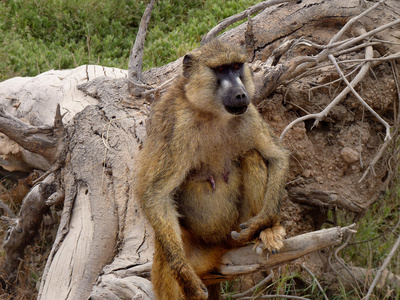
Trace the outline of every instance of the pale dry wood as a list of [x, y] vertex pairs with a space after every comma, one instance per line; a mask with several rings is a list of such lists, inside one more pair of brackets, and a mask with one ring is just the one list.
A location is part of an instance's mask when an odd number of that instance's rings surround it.
[[400, 245], [400, 237], [398, 237], [389, 254], [385, 259], [382, 265], [378, 270], [375, 275], [375, 277], [369, 288], [367, 293], [364, 299], [367, 300], [369, 300], [375, 287], [378, 283], [384, 270], [386, 269], [388, 265], [391, 261], [395, 253]]
[[266, 252], [262, 255], [257, 255], [253, 249], [254, 245], [250, 245], [231, 251], [223, 257], [221, 266], [217, 270], [216, 274], [211, 274], [204, 276], [203, 280], [208, 283], [216, 283], [222, 281], [231, 280], [239, 276], [256, 272], [258, 271], [272, 269], [315, 251], [331, 246], [340, 244], [344, 236], [346, 236], [350, 233], [354, 232], [355, 224], [347, 227], [337, 227], [308, 233], [300, 235], [284, 240], [284, 246], [280, 249], [279, 253], [273, 255]]
[[[231, 251], [222, 258], [222, 264], [220, 268], [211, 274], [206, 275], [202, 278], [207, 284], [211, 284], [234, 279], [240, 276], [261, 271], [266, 271], [280, 266], [315, 251], [331, 246], [338, 246], [349, 234], [354, 233], [355, 224], [347, 227], [338, 227], [316, 231], [304, 234], [284, 240], [284, 245], [278, 254], [271, 254], [266, 251], [261, 255], [256, 254], [252, 244]], [[136, 276], [148, 278], [151, 268], [151, 263], [139, 265], [134, 265], [128, 268], [120, 269], [116, 266], [107, 269], [105, 274], [100, 277], [100, 283], [97, 284], [91, 295], [94, 299], [101, 299], [101, 297], [110, 296], [110, 290], [115, 299], [123, 298], [124, 293], [134, 294], [137, 290], [137, 286], [124, 286], [130, 291], [119, 291], [120, 286], [124, 284], [126, 278], [132, 278]], [[140, 288], [143, 299], [152, 299], [151, 285], [149, 281], [141, 281], [142, 288]]]
[[14, 283], [18, 277], [16, 272], [20, 263], [24, 256], [24, 251], [26, 246], [31, 243], [33, 239], [36, 235], [42, 222], [43, 216], [49, 209], [46, 200], [60, 189], [55, 176], [49, 176], [39, 184], [36, 184], [25, 197], [22, 204], [18, 217], [15, 218], [7, 233], [3, 243], [3, 247], [5, 252], [4, 259], [4, 263], [0, 272], [0, 277], [7, 282]]
[[2, 202], [4, 201], [0, 199], [0, 209], [4, 210], [9, 217], [12, 218], [16, 218], [16, 216], [6, 203]]
[[[90, 65], [84, 65], [71, 70], [52, 70], [41, 74], [35, 77], [18, 77], [0, 82], [0, 109], [5, 111], [0, 118], [0, 132], [8, 131], [10, 136], [14, 136], [16, 140], [26, 139], [29, 145], [31, 140], [36, 142], [26, 147], [35, 147], [41, 151], [49, 152], [41, 147], [43, 141], [49, 146], [52, 152], [56, 152], [53, 137], [49, 134], [32, 134], [24, 135], [25, 130], [28, 134], [35, 126], [48, 128], [53, 126], [56, 109], [59, 103], [63, 123], [69, 124], [75, 115], [89, 105], [94, 105], [98, 103], [94, 97], [85, 96], [82, 92], [78, 90], [77, 86], [99, 77], [106, 76], [110, 78], [127, 78], [127, 70]], [[33, 168], [46, 171], [50, 168], [49, 159], [53, 162], [54, 158], [50, 153], [47, 159], [23, 148], [23, 144], [7, 147], [1, 143], [1, 155], [0, 165], [5, 168], [10, 168], [27, 172]], [[10, 148], [7, 153], [3, 152], [8, 148]], [[8, 123], [14, 127], [8, 128]], [[1, 139], [3, 144], [7, 139]], [[20, 155], [16, 156], [17, 149]], [[4, 117], [12, 115], [12, 117]]]
[[239, 299], [252, 293], [253, 293], [265, 285], [269, 283], [273, 280], [274, 273], [272, 270], [269, 275], [254, 286], [246, 291], [244, 292], [231, 294], [227, 294], [223, 295], [222, 299]]
[[147, 6], [141, 20], [135, 42], [130, 55], [128, 70], [129, 87], [133, 94], [134, 93], [134, 89], [138, 87], [143, 85], [142, 82], [142, 68], [143, 56], [145, 40], [147, 32], [148, 25], [151, 17], [151, 13], [155, 3], [155, 0], [151, 0]]
[[269, 1], [264, 1], [255, 5], [250, 7], [242, 12], [229, 17], [220, 22], [218, 25], [213, 28], [202, 38], [201, 43], [203, 45], [211, 40], [217, 36], [221, 32], [229, 26], [241, 20], [245, 19], [258, 12], [266, 8], [271, 6], [289, 2], [295, 2], [295, 0], [267, 0]]
[[[391, 126], [370, 107], [355, 90], [354, 88], [348, 81], [341, 70], [332, 54], [327, 55], [331, 61], [340, 75], [342, 79], [356, 97], [362, 104], [365, 107], [385, 126], [386, 130], [386, 135], [384, 140], [391, 140]], [[370, 56], [369, 57], [373, 55], [373, 51], [372, 46], [368, 46], [366, 50], [366, 56]]]
[[34, 153], [39, 154], [47, 159], [50, 163], [54, 163], [57, 158], [56, 155], [59, 140], [59, 136], [55, 136], [47, 134], [47, 127], [42, 133], [39, 127], [35, 127], [23, 122], [4, 110], [4, 108], [0, 106], [0, 124], [1, 132], [3, 133], [20, 145], [26, 149]]
[[[334, 106], [336, 105], [351, 91], [357, 95], [359, 94], [353, 88], [360, 82], [361, 82], [371, 68], [371, 63], [370, 59], [373, 58], [373, 49], [371, 45], [367, 45], [365, 53], [365, 57], [366, 61], [362, 63], [362, 66], [360, 70], [353, 80], [349, 83], [346, 78], [340, 70], [339, 72], [342, 79], [346, 82], [347, 86], [346, 88], [342, 90], [340, 94], [333, 99], [327, 107], [319, 113], [309, 114], [294, 120], [288, 125], [285, 127], [280, 136], [281, 141], [290, 129], [295, 125], [300, 122], [310, 119], [315, 119], [313, 127], [318, 125], [321, 119], [325, 118]], [[385, 126], [387, 131], [386, 138], [390, 137], [390, 126], [361, 98], [361, 103], [369, 109]], [[321, 54], [323, 53], [322, 57], [328, 56], [332, 62], [334, 56], [325, 49]], [[365, 30], [362, 29], [360, 36], [365, 36]], [[330, 40], [336, 40], [338, 35], [336, 35]]]
[[349, 212], [360, 213], [364, 212], [364, 208], [356, 203], [343, 197], [336, 192], [332, 191], [324, 191], [320, 189], [314, 187], [312, 185], [301, 187], [303, 186], [287, 187], [290, 200], [296, 203], [315, 206], [324, 209], [335, 209], [338, 207], [342, 208]]
[[[102, 109], [90, 105], [75, 118], [75, 127], [80, 129], [79, 134], [72, 133], [69, 137], [71, 156], [63, 171], [64, 186], [70, 187], [65, 189], [64, 209], [57, 237], [48, 259], [41, 284], [38, 299], [87, 299], [91, 293], [95, 284], [106, 265], [118, 260], [115, 249], [121, 250], [125, 245], [129, 245], [130, 256], [126, 266], [118, 265], [117, 269], [124, 269], [127, 265], [135, 264], [134, 255], [135, 251], [143, 242], [139, 229], [146, 230], [139, 223], [142, 219], [133, 203], [135, 199], [132, 188], [136, 154], [139, 149], [140, 139], [144, 136], [145, 116], [140, 110], [125, 110], [116, 99], [128, 97], [129, 93], [126, 79], [115, 87], [115, 81], [105, 78], [100, 78], [80, 87], [97, 96]], [[90, 85], [98, 83], [98, 89], [94, 89]], [[145, 257], [144, 253], [139, 252], [138, 257]], [[103, 144], [105, 137], [108, 148]], [[143, 264], [142, 260], [137, 262], [138, 265]]]
[[[344, 269], [341, 265], [335, 263], [334, 267], [343, 280], [341, 281], [344, 289], [349, 292], [354, 291], [355, 287], [361, 288], [361, 289], [370, 287], [379, 270], [378, 268], [370, 268], [368, 269], [359, 267], [349, 266], [348, 265], [348, 269]], [[381, 270], [380, 278], [373, 289], [387, 292], [388, 288], [395, 290], [400, 284], [400, 276], [392, 272], [387, 268]], [[351, 274], [348, 274], [350, 270]], [[367, 291], [364, 292], [367, 293]]]

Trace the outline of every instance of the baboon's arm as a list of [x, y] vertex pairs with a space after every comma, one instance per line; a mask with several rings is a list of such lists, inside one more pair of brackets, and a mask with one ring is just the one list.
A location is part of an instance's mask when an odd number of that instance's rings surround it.
[[267, 228], [279, 225], [279, 211], [280, 201], [283, 195], [289, 164], [289, 152], [281, 146], [278, 140], [270, 134], [269, 129], [266, 124], [262, 124], [260, 129], [261, 131], [260, 137], [256, 140], [256, 149], [267, 162], [268, 176], [267, 188], [262, 209], [257, 215], [246, 222], [240, 225], [241, 231], [240, 233], [232, 232], [232, 237], [241, 242], [250, 242], [259, 236], [260, 232]]
[[[178, 157], [174, 160], [165, 153], [172, 153], [168, 151], [153, 151], [159, 153], [145, 153], [147, 162], [152, 162], [142, 166], [140, 172], [138, 182], [143, 188], [141, 198], [142, 207], [150, 222], [154, 230], [156, 242], [160, 245], [168, 265], [176, 279], [186, 295], [193, 295], [199, 291], [205, 291], [205, 287], [195, 273], [192, 267], [188, 263], [184, 251], [179, 222], [179, 217], [173, 197], [173, 193], [183, 182], [189, 169], [189, 160], [182, 156]], [[158, 149], [150, 147], [146, 149]]]
[[286, 182], [289, 166], [289, 151], [282, 147], [279, 142], [275, 137], [271, 136], [268, 130], [263, 139], [263, 143], [259, 150], [260, 153], [267, 162], [268, 176], [267, 189], [263, 204], [263, 208], [259, 214], [267, 218], [278, 214], [281, 198], [282, 198]]

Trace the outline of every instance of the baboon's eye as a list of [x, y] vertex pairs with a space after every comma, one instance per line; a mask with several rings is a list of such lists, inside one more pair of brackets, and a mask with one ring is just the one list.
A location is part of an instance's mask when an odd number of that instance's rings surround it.
[[217, 68], [219, 71], [223, 71], [225, 69], [223, 68], [225, 67], [221, 66]]
[[234, 69], [239, 69], [240, 65], [239, 64], [235, 64], [233, 65]]

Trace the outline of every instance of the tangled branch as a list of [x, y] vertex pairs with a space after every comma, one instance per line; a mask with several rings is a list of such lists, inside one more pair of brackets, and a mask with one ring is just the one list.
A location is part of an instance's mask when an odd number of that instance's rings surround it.
[[[335, 56], [342, 54], [346, 50], [351, 50], [348, 48], [388, 28], [400, 23], [400, 20], [394, 21], [367, 32], [364, 28], [359, 29], [359, 36], [342, 41], [338, 41], [343, 35], [355, 22], [380, 5], [385, 1], [383, 0], [377, 3], [362, 13], [350, 20], [336, 35], [332, 37], [328, 45], [324, 46], [319, 45], [303, 40], [300, 42], [311, 47], [323, 49], [319, 54], [313, 57], [314, 61], [299, 63], [295, 66], [290, 66], [294, 71], [292, 79], [304, 72], [306, 69], [316, 65], [321, 62], [329, 59], [339, 74], [342, 80], [346, 83], [347, 87], [337, 96], [331, 102], [325, 109], [318, 113], [308, 114], [292, 121], [282, 132], [280, 138], [282, 140], [290, 129], [296, 124], [309, 119], [315, 119], [313, 127], [318, 125], [319, 121], [327, 116], [331, 109], [336, 105], [351, 91], [362, 104], [366, 108], [386, 127], [386, 135], [385, 140], [391, 140], [390, 132], [391, 126], [363, 100], [361, 96], [355, 91], [354, 87], [363, 79], [370, 69], [373, 61], [376, 65], [381, 62], [393, 60], [399, 57], [399, 53], [383, 58], [373, 59], [373, 44], [367, 41], [363, 45], [365, 48], [365, 59], [361, 60], [361, 69], [351, 82], [348, 81], [339, 66]], [[293, 65], [293, 61], [286, 64]], [[351, 49], [356, 49], [357, 46]]]
[[248, 9], [223, 20], [218, 25], [213, 28], [202, 38], [201, 42], [202, 46], [217, 36], [221, 32], [229, 26], [239, 21], [243, 20], [256, 13], [268, 7], [279, 4], [290, 2], [295, 2], [295, 0], [267, 0], [269, 1], [264, 1], [248, 8]]

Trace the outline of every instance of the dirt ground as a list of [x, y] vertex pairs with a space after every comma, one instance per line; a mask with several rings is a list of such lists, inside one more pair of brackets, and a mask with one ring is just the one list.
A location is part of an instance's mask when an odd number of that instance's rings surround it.
[[[390, 174], [389, 153], [380, 160], [362, 182], [359, 182], [370, 163], [377, 153], [385, 138], [385, 127], [369, 112], [361, 104], [353, 95], [349, 94], [344, 100], [334, 107], [330, 113], [315, 127], [313, 118], [297, 124], [283, 138], [283, 143], [291, 152], [290, 174], [287, 186], [288, 198], [284, 200], [282, 208], [284, 223], [291, 237], [305, 231], [318, 230], [325, 221], [335, 223], [335, 220], [327, 220], [327, 209], [342, 209], [359, 215], [380, 197], [388, 185], [385, 181]], [[343, 84], [333, 83], [322, 87], [321, 85], [337, 80], [337, 75], [333, 72], [315, 77], [305, 78], [273, 94], [270, 99], [260, 104], [260, 110], [277, 135], [281, 133], [287, 124], [296, 119], [309, 113], [317, 113], [323, 110], [343, 88]], [[393, 113], [397, 99], [397, 90], [390, 65], [385, 64], [377, 67], [363, 81], [358, 90], [363, 99], [381, 116], [390, 124], [394, 123]]]

